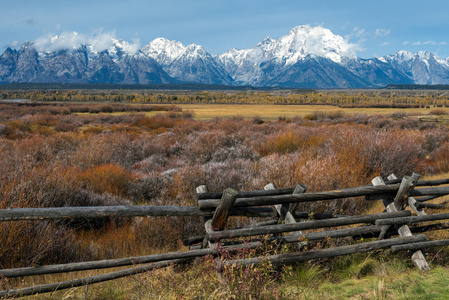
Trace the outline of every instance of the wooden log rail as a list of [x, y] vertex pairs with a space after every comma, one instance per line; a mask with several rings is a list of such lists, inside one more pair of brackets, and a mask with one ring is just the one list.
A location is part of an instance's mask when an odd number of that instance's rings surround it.
[[427, 241], [423, 242], [419, 242], [401, 245], [397, 245], [391, 246], [391, 248], [392, 252], [405, 251], [415, 250], [429, 248], [449, 245], [449, 239], [444, 239], [446, 240]]
[[266, 262], [274, 265], [291, 263], [332, 257], [364, 252], [369, 252], [380, 249], [389, 248], [392, 246], [425, 241], [427, 236], [423, 235], [418, 235], [416, 236], [395, 238], [362, 243], [353, 245], [342, 246], [296, 253], [292, 253], [277, 255], [273, 255], [265, 257], [250, 258], [246, 259], [229, 260], [221, 262], [222, 266], [243, 265], [249, 266], [252, 265], [257, 265]]
[[[110, 280], [144, 272], [178, 263], [186, 262], [194, 258], [210, 254], [220, 254], [222, 250], [233, 252], [242, 249], [262, 247], [263, 241], [244, 242], [238, 241], [233, 245], [225, 246], [212, 244], [220, 240], [238, 237], [257, 236], [287, 232], [297, 232], [287, 236], [273, 236], [268, 239], [275, 242], [294, 243], [331, 238], [362, 236], [368, 234], [382, 234], [384, 229], [391, 225], [399, 225], [449, 219], [449, 213], [444, 214], [411, 216], [411, 211], [402, 210], [408, 203], [416, 212], [419, 207], [442, 207], [442, 205], [420, 205], [420, 201], [425, 201], [449, 194], [449, 187], [414, 188], [418, 186], [435, 186], [449, 183], [449, 179], [428, 181], [418, 181], [419, 175], [415, 174], [411, 178], [397, 179], [392, 178], [383, 185], [373, 185], [316, 193], [299, 193], [294, 189], [275, 189], [275, 187], [262, 191], [238, 191], [229, 189], [222, 193], [208, 193], [206, 186], [198, 195], [198, 207], [188, 206], [109, 206], [83, 207], [31, 208], [6, 209], [0, 210], [0, 221], [37, 220], [80, 218], [159, 216], [183, 216], [204, 217], [206, 221], [206, 235], [202, 242], [210, 248], [179, 252], [97, 261], [4, 270], [0, 270], [0, 276], [11, 278], [25, 276], [50, 274], [127, 266], [137, 264], [151, 264], [105, 274], [56, 283], [15, 290], [0, 291], [0, 298], [9, 298], [47, 292]], [[268, 260], [273, 264], [286, 263], [344, 255], [360, 252], [369, 252], [377, 249], [390, 248], [394, 251], [413, 250], [449, 244], [449, 240], [435, 241], [427, 241], [424, 235], [400, 237], [312, 251], [269, 256]], [[331, 200], [363, 196], [372, 199], [379, 199], [383, 197], [394, 200], [395, 209], [390, 212], [378, 214], [335, 218], [332, 214], [315, 214], [316, 220], [296, 223], [295, 218], [309, 218], [309, 213], [288, 212], [289, 205], [304, 202]], [[285, 219], [288, 224], [269, 225], [274, 221], [269, 221], [247, 228], [224, 230], [228, 216], [269, 217], [276, 217], [276, 212], [270, 207], [254, 207], [274, 205], [281, 219]], [[315, 229], [360, 224], [374, 223], [376, 224], [349, 228], [302, 233], [301, 230]], [[225, 264], [257, 264], [268, 258], [263, 258], [225, 261]], [[433, 224], [422, 227], [423, 231], [443, 228], [447, 225]], [[412, 196], [421, 197], [415, 200]]]
[[[282, 189], [271, 190], [249, 191], [241, 191], [238, 193], [237, 198], [251, 198], [253, 197], [264, 196], [283, 195], [292, 194], [295, 188], [280, 188]], [[438, 186], [440, 185], [449, 184], [449, 179], [441, 179], [437, 180], [422, 180], [417, 182], [416, 186]], [[198, 201], [206, 200], [211, 199], [221, 199], [223, 193], [213, 193], [208, 192], [204, 193], [198, 194]], [[388, 185], [400, 183], [403, 179], [395, 179], [393, 180], [389, 180], [385, 181], [385, 184]], [[367, 185], [363, 187], [369, 187], [374, 185]]]
[[327, 227], [331, 227], [374, 222], [379, 219], [409, 216], [411, 215], [411, 211], [400, 211], [398, 212], [386, 213], [358, 216], [311, 221], [289, 224], [269, 225], [269, 226], [246, 228], [207, 233], [209, 240], [218, 241], [224, 239], [262, 235], [272, 234], [295, 231], [311, 229], [315, 229]]
[[[380, 195], [396, 195], [401, 184], [391, 184], [393, 185], [377, 186], [371, 186], [359, 187], [316, 193], [293, 194], [273, 196], [259, 196], [248, 198], [237, 198], [234, 204], [234, 207], [240, 207], [263, 206], [281, 204], [331, 200], [354, 197], [365, 196], [371, 196], [375, 195], [380, 197]], [[433, 187], [429, 188], [414, 189], [410, 192], [410, 196], [433, 196], [438, 195], [443, 196], [449, 194], [449, 187]], [[220, 201], [215, 199], [206, 199], [204, 200], [198, 201], [198, 208], [201, 210], [210, 210], [214, 209], [218, 206]]]
[[375, 224], [380, 226], [387, 225], [398, 225], [409, 224], [425, 222], [441, 220], [445, 220], [449, 219], [449, 213], [443, 213], [441, 214], [437, 214], [420, 216], [416, 216], [400, 217], [380, 219], [375, 221]]
[[[4, 209], [0, 210], [0, 221], [40, 220], [62, 219], [81, 218], [123, 217], [129, 217], [150, 216], [154, 217], [165, 216], [212, 216], [215, 211], [203, 211], [193, 206], [90, 206], [88, 207], [63, 207], [41, 208], [24, 208]], [[231, 210], [231, 215], [236, 216], [259, 217], [270, 217], [274, 215], [273, 209], [268, 207], [242, 207]]]

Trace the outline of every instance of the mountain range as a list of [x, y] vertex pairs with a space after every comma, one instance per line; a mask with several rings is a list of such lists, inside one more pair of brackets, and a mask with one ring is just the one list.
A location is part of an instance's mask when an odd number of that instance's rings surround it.
[[[160, 38], [154, 40], [140, 49], [135, 49], [123, 40], [115, 39], [104, 49], [99, 49], [95, 45], [87, 44], [47, 49], [43, 49], [34, 42], [26, 42], [19, 50], [7, 48], [0, 57], [0, 83], [22, 83], [26, 82], [55, 83], [106, 83], [135, 84], [194, 83], [228, 85], [247, 85], [257, 87], [326, 88], [351, 88], [380, 87], [392, 84], [449, 84], [449, 58], [443, 59], [430, 52], [413, 53], [404, 51], [378, 58], [363, 59], [356, 56], [354, 46], [325, 28], [304, 25], [293, 28], [287, 35], [274, 39], [268, 37], [250, 49], [231, 49], [219, 55], [212, 55], [199, 45], [193, 44], [186, 46], [179, 42]], [[63, 40], [64, 36], [56, 36], [55, 39]]]

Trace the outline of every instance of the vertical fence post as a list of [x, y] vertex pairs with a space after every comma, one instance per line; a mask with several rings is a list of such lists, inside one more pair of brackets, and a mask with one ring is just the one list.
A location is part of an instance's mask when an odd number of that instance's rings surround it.
[[[289, 211], [290, 207], [290, 203], [285, 203], [287, 204], [282, 204], [274, 205], [275, 208], [278, 213], [280, 222], [281, 221], [285, 221], [286, 224], [297, 223], [291, 212]], [[300, 184], [298, 184], [293, 193], [294, 194], [299, 194], [305, 192], [306, 188], [306, 187]], [[299, 239], [297, 240], [302, 239], [303, 235], [302, 231], [295, 231], [297, 232], [292, 232], [291, 235], [296, 237]], [[270, 183], [263, 188], [266, 190], [272, 190], [276, 189], [276, 187], [274, 183]], [[306, 242], [299, 242], [298, 244], [298, 248], [300, 249], [308, 243]]]
[[214, 246], [210, 239], [209, 234], [215, 231], [220, 231], [224, 229], [228, 218], [232, 209], [238, 194], [237, 190], [231, 188], [227, 188], [229, 189], [224, 190], [222, 197], [218, 206], [215, 211], [213, 216], [211, 220], [208, 220], [205, 224], [206, 236], [203, 242], [203, 249], [207, 246], [212, 247]]
[[224, 192], [221, 200], [213, 215], [211, 223], [213, 230], [224, 230], [226, 223], [234, 204], [238, 194], [237, 190], [231, 188], [227, 188]]
[[[208, 227], [210, 227], [210, 217], [205, 216], [204, 218], [203, 216], [203, 220], [206, 232], [206, 236], [203, 241], [203, 244], [201, 248], [206, 248], [208, 244], [210, 244], [208, 240], [206, 242]], [[196, 190], [197, 195], [210, 192], [209, 191], [207, 185], [201, 185], [197, 187]], [[192, 246], [189, 246], [190, 249], [192, 249]]]
[[[416, 206], [417, 201], [412, 197], [409, 197], [408, 200], [408, 204], [413, 211], [419, 216], [422, 216], [427, 215], [423, 209]], [[417, 173], [413, 173], [412, 177], [415, 182], [415, 186], [418, 181], [420, 176], [421, 175]]]

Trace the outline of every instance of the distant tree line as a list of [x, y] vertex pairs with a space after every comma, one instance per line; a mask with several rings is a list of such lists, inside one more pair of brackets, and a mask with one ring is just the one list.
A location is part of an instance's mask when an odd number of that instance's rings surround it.
[[143, 90], [80, 90], [75, 89], [23, 90], [0, 90], [0, 99], [28, 99], [35, 102], [97, 102], [151, 104], [264, 104], [287, 105], [330, 105], [348, 108], [348, 107], [399, 108], [442, 107], [449, 106], [449, 98], [446, 94], [433, 91], [427, 92], [398, 92], [382, 90], [336, 91], [312, 91], [296, 90], [262, 91], [165, 91]]

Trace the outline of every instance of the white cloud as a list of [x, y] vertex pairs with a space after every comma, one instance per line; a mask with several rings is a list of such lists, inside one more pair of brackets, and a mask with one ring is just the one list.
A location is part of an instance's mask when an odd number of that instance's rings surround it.
[[391, 44], [391, 42], [385, 42], [380, 45], [382, 46], [386, 46]]
[[356, 53], [365, 51], [366, 49], [362, 46], [365, 41], [366, 43], [366, 33], [364, 29], [358, 27], [354, 27], [353, 30], [351, 34], [345, 35], [344, 39], [347, 45], [348, 49], [348, 53], [355, 55]]
[[117, 39], [114, 32], [103, 32], [99, 29], [98, 31], [88, 35], [79, 33], [74, 31], [72, 32], [64, 32], [59, 35], [48, 34], [37, 38], [34, 42], [34, 47], [41, 52], [50, 52], [64, 50], [72, 50], [77, 49], [82, 45], [88, 45], [94, 52], [100, 52], [109, 49], [118, 43], [127, 53], [134, 53], [141, 47], [137, 42], [131, 44], [127, 42]]
[[406, 45], [410, 43], [408, 41], [404, 41], [402, 44], [402, 45]]
[[442, 46], [447, 44], [446, 42], [442, 42], [428, 41], [423, 42], [419, 41], [415, 42], [414, 41], [413, 45], [418, 46], [428, 45], [437, 46]]
[[21, 41], [16, 40], [12, 41], [8, 47], [15, 48], [20, 47], [21, 43], [19, 42]]
[[360, 38], [364, 36], [365, 34], [365, 30], [357, 27], [356, 27], [352, 29], [354, 30], [353, 31], [351, 35], [349, 36], [353, 37]]
[[385, 29], [380, 28], [376, 29], [375, 33], [375, 37], [377, 38], [381, 38], [389, 35], [391, 31], [390, 29]]

